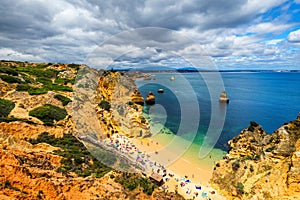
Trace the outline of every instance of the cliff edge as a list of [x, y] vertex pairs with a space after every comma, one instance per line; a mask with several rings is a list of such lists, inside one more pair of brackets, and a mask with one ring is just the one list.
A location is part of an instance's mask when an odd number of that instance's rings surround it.
[[272, 134], [267, 134], [261, 126], [255, 122], [251, 122], [249, 127], [243, 130], [240, 134], [229, 141], [230, 149], [229, 153], [221, 160], [216, 162], [211, 180], [212, 185], [229, 199], [300, 199], [300, 113], [297, 119], [283, 125]]
[[[101, 132], [105, 138], [119, 130], [121, 134], [120, 123], [133, 128], [132, 132], [124, 130], [129, 134], [135, 137], [143, 129], [143, 136], [148, 134], [148, 121], [142, 118], [142, 106], [129, 100], [131, 92], [126, 87], [136, 90], [134, 82], [118, 72], [102, 72], [108, 76], [101, 77], [98, 71], [84, 65], [70, 64], [36, 63], [8, 61], [0, 61], [0, 194], [0, 199], [6, 200], [21, 199], [149, 199], [182, 199], [179, 195], [158, 190], [156, 186], [148, 179], [137, 173], [135, 174], [117, 172], [103, 164], [103, 160], [95, 158], [87, 149], [83, 142], [78, 139], [81, 130], [95, 131], [84, 127], [102, 128]], [[132, 93], [136, 100], [142, 102], [138, 92]], [[122, 101], [128, 108], [122, 106]], [[124, 80], [125, 85], [120, 84]], [[90, 76], [86, 76], [88, 72]]]

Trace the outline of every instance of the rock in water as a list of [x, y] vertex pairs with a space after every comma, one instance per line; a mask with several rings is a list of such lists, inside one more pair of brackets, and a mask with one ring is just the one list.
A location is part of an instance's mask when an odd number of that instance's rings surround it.
[[220, 96], [219, 100], [220, 102], [224, 102], [229, 103], [229, 97], [228, 99], [227, 95], [225, 91], [223, 91]]
[[147, 105], [151, 105], [155, 104], [155, 95], [150, 91], [149, 91], [147, 96], [146, 99], [146, 103]]

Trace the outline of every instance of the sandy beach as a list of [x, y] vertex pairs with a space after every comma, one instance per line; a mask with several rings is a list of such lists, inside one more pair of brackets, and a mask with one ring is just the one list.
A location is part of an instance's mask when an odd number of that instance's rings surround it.
[[[168, 191], [173, 191], [177, 190], [179, 194], [183, 196], [187, 199], [226, 199], [220, 195], [210, 186], [209, 181], [212, 174], [213, 166], [211, 166], [206, 162], [196, 162], [196, 164], [190, 159], [190, 155], [184, 155], [184, 154], [175, 160], [164, 166], [167, 170], [169, 172], [175, 176], [166, 181], [164, 185], [165, 185]], [[158, 152], [157, 156], [161, 153], [160, 150], [163, 149], [172, 138], [177, 136], [166, 134], [159, 134], [155, 136], [150, 138], [135, 138], [131, 140], [139, 149], [148, 153]], [[163, 157], [167, 160], [168, 156], [164, 151], [164, 155], [160, 155], [160, 158]], [[155, 160], [155, 155], [149, 158]], [[201, 190], [195, 188], [201, 186]], [[181, 188], [181, 183], [185, 184]], [[197, 192], [199, 194], [196, 196]]]
[[133, 158], [138, 162], [142, 163], [145, 167], [144, 175], [145, 173], [149, 178], [153, 172], [162, 176], [164, 183], [159, 189], [177, 192], [187, 199], [225, 199], [217, 193], [208, 183], [212, 173], [212, 166], [210, 166], [204, 162], [198, 162], [194, 163], [189, 157], [191, 155], [185, 155], [177, 156], [175, 160], [171, 160], [168, 158], [174, 158], [174, 152], [170, 152], [170, 149], [166, 148], [170, 142], [170, 140], [174, 140], [175, 135], [165, 134], [159, 134], [149, 138], [128, 138], [122, 135], [115, 135], [107, 141], [112, 145], [113, 145], [122, 152]]

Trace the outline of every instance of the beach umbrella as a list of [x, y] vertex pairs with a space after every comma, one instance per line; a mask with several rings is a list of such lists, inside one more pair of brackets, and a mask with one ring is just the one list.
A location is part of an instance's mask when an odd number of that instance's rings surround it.
[[189, 179], [184, 182], [189, 183], [191, 182], [191, 181]]
[[208, 197], [206, 192], [202, 192], [202, 197]]
[[195, 188], [201, 190], [202, 189], [201, 186], [195, 185]]

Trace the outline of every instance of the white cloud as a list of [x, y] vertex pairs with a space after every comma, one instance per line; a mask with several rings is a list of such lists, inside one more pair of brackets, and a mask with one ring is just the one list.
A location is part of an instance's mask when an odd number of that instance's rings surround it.
[[266, 23], [262, 23], [250, 26], [247, 30], [247, 32], [262, 34], [267, 33], [276, 33], [281, 32], [291, 27], [293, 25], [287, 24], [277, 24], [270, 22], [264, 22]]
[[289, 42], [294, 43], [300, 43], [300, 29], [297, 30], [289, 33], [288, 38], [287, 38]]
[[43, 60], [38, 56], [34, 56], [30, 54], [24, 53], [19, 52], [9, 48], [0, 48], [0, 58], [6, 60], [12, 60], [23, 61], [27, 61], [42, 62]]
[[265, 44], [268, 45], [276, 45], [284, 41], [283, 39], [275, 39], [267, 41], [266, 42]]

